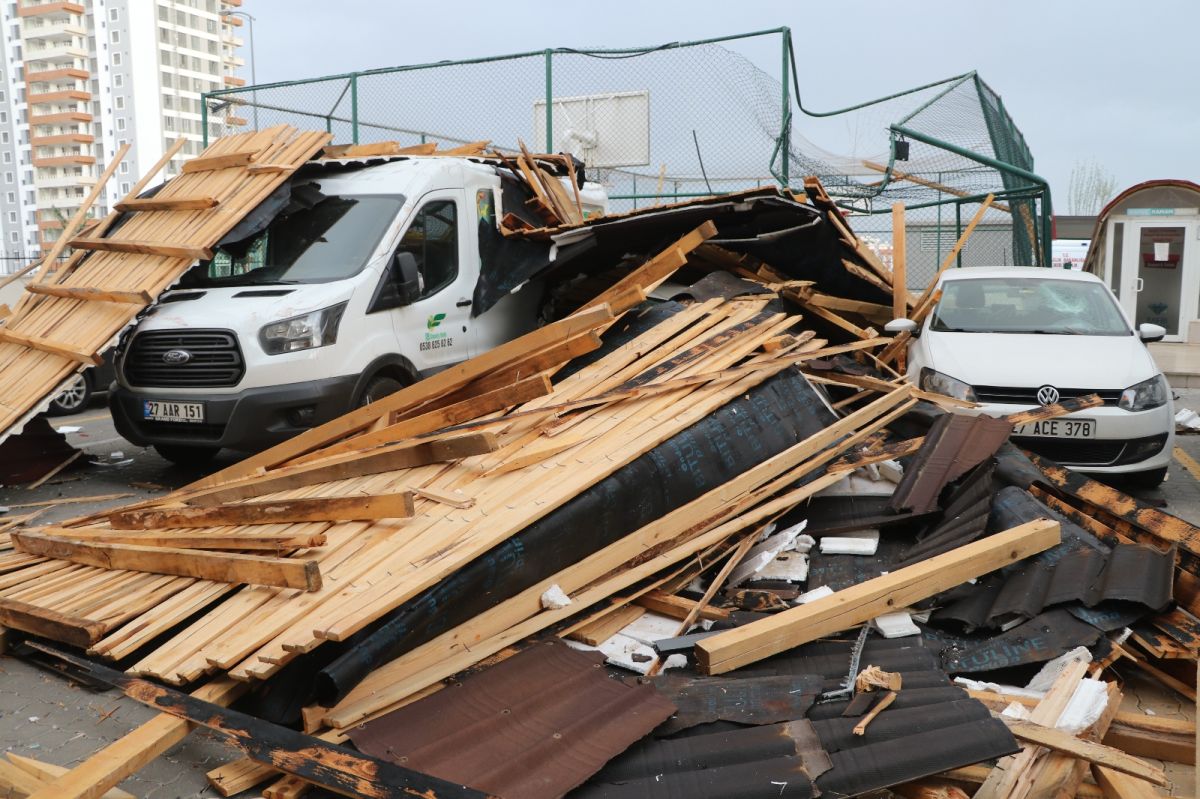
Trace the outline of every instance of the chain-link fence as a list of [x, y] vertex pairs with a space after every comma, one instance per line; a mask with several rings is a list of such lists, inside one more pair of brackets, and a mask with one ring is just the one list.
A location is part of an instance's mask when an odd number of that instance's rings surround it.
[[[305, 80], [226, 89], [204, 95], [204, 129], [218, 135], [284, 123], [330, 131], [339, 144], [393, 140], [405, 145], [435, 142], [446, 148], [487, 138], [495, 149], [514, 152], [522, 141], [533, 151], [572, 152], [587, 165], [587, 177], [605, 185], [613, 212], [768, 184], [798, 189], [806, 176], [817, 175], [842, 206], [865, 217], [854, 222], [888, 257], [891, 247], [891, 204], [900, 200], [908, 205], [910, 283], [920, 285], [925, 259], [948, 251], [986, 193], [1001, 199], [982, 221], [960, 261], [1044, 265], [1049, 246], [1050, 197], [1047, 183], [1033, 172], [1033, 158], [999, 97], [973, 72], [832, 112], [815, 112], [803, 106], [799, 90], [808, 72], [798, 71], [789, 29], [782, 29], [638, 49], [556, 49], [461, 61], [397, 67]], [[823, 148], [813, 142], [820, 136], [838, 143]], [[773, 73], [755, 62], [779, 64]]]

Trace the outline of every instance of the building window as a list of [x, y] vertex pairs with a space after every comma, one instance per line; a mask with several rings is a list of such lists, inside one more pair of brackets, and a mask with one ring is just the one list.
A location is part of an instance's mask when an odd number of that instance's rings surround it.
[[129, 182], [122, 182], [121, 185], [121, 192], [124, 194], [129, 194], [131, 186]]
[[126, 121], [123, 117], [116, 119], [116, 130], [126, 130]]
[[7, 192], [7, 202], [11, 204], [16, 202], [16, 196], [15, 192]]
[[120, 43], [120, 34], [118, 30], [112, 30], [110, 36], [111, 34], [111, 41], [115, 44]]
[[110, 20], [114, 21], [118, 20], [118, 10], [114, 8], [115, 9], [110, 9]]
[[12, 163], [12, 155], [11, 151], [3, 151], [2, 157], [3, 163]]
[[9, 222], [15, 224], [17, 221], [17, 213], [14, 211], [10, 211], [8, 215]]
[[5, 172], [5, 184], [12, 184], [14, 181], [14, 172]]
[[122, 63], [122, 57], [121, 53], [114, 52], [112, 56], [112, 64], [115, 66], [120, 66]]
[[116, 110], [123, 110], [125, 107], [125, 100], [124, 96], [117, 96], [114, 103]]
[[115, 74], [113, 80], [113, 85], [118, 88], [123, 87], [124, 82], [123, 75], [119, 74]]
[[12, 231], [14, 232], [10, 232], [10, 241], [13, 243], [19, 243], [19, 237], [17, 231]]
[[129, 170], [129, 165], [127, 161], [122, 161], [119, 168], [119, 172], [122, 174], [127, 174]]

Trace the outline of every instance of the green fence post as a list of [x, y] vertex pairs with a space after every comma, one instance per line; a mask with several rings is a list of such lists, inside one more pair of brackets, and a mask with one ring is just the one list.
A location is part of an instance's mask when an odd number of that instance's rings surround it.
[[553, 98], [552, 69], [552, 50], [547, 48], [544, 52], [545, 64], [545, 88], [546, 120], [546, 136], [545, 153], [553, 153], [553, 112], [552, 108]]
[[205, 148], [209, 145], [208, 102], [209, 97], [208, 93], [203, 93], [201, 99], [201, 114], [202, 132], [203, 136], [202, 141]]
[[[956, 213], [956, 241], [961, 238], [963, 232], [961, 216], [962, 204], [962, 200], [955, 201]], [[959, 249], [956, 258], [956, 268], [962, 268], [963, 247]]]
[[358, 85], [357, 81], [358, 73], [351, 73], [350, 77], [351, 85], [351, 106], [352, 144], [359, 144], [359, 127], [358, 104]]
[[782, 66], [781, 70], [782, 102], [782, 108], [780, 138], [781, 177], [784, 189], [788, 188], [790, 183], [790, 115], [789, 73], [791, 42], [790, 28], [782, 27]]

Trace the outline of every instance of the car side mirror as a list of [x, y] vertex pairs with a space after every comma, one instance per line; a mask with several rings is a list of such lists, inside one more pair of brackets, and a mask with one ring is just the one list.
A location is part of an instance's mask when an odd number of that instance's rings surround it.
[[905, 332], [910, 334], [914, 334], [918, 328], [918, 324], [914, 321], [904, 317], [891, 320], [885, 325], [884, 330], [890, 333], [900, 333]]
[[1159, 341], [1165, 337], [1166, 333], [1166, 329], [1159, 325], [1148, 323], [1143, 323], [1138, 326], [1138, 336], [1143, 342], [1148, 343]]
[[414, 302], [420, 297], [420, 284], [418, 264], [413, 253], [402, 251], [397, 253], [395, 257], [393, 274], [396, 281], [400, 301], [404, 306]]

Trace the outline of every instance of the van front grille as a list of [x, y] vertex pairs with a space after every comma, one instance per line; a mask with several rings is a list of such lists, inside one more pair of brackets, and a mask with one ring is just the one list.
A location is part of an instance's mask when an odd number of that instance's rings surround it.
[[[246, 369], [236, 336], [232, 331], [220, 330], [143, 331], [135, 337], [125, 358], [123, 366], [126, 379], [130, 385], [138, 387], [168, 387], [179, 388], [232, 387], [239, 383]], [[187, 354], [173, 359], [164, 359], [165, 355], [173, 350]]]

